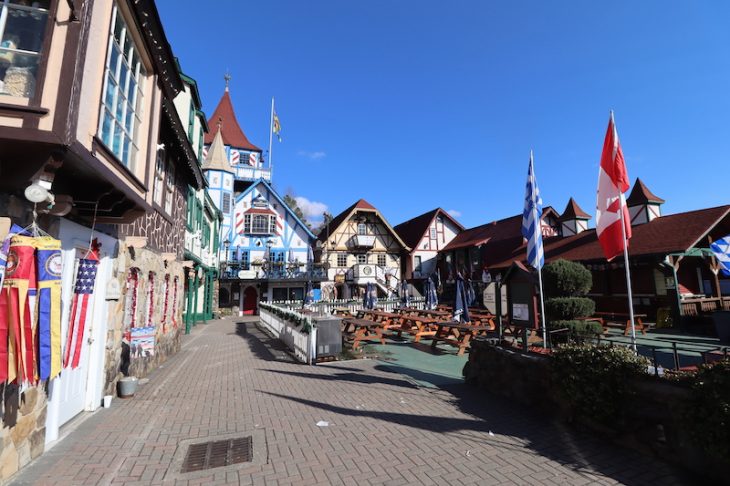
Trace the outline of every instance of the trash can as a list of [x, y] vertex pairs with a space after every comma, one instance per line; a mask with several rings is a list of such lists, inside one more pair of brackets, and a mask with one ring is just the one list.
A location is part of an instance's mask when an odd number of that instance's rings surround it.
[[713, 314], [713, 322], [715, 327], [716, 333], [721, 342], [730, 342], [730, 311], [726, 311], [715, 311]]

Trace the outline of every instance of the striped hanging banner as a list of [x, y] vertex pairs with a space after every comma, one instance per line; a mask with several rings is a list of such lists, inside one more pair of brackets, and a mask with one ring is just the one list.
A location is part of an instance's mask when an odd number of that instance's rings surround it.
[[40, 381], [55, 377], [60, 373], [62, 364], [61, 355], [61, 285], [62, 269], [61, 242], [51, 237], [36, 238], [38, 279], [38, 332], [39, 373]]
[[69, 327], [64, 354], [64, 363], [63, 365], [66, 369], [70, 365], [73, 370], [78, 367], [87, 317], [91, 312], [91, 305], [99, 260], [95, 253], [91, 252], [89, 258], [81, 259], [79, 262], [69, 323]]
[[730, 276], [730, 234], [711, 243], [710, 248], [718, 262], [722, 274], [726, 276]]

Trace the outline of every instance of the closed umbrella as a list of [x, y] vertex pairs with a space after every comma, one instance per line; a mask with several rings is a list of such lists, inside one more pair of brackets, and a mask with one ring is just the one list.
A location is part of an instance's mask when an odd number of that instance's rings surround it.
[[369, 309], [373, 309], [376, 307], [377, 303], [377, 290], [376, 286], [372, 283], [369, 283], [368, 286], [369, 290], [368, 295], [369, 293], [370, 305]]
[[343, 283], [341, 287], [341, 293], [340, 298], [344, 300], [348, 300], [352, 299], [352, 296], [349, 285], [347, 283]]
[[311, 303], [313, 299], [313, 290], [312, 283], [311, 281], [307, 281], [305, 286], [304, 305], [307, 305]]
[[470, 318], [468, 310], [468, 305], [467, 294], [465, 286], [465, 282], [461, 274], [457, 273], [456, 277], [455, 294], [453, 309], [454, 315], [453, 317], [455, 321], [465, 322], [469, 322]]
[[401, 303], [402, 307], [409, 307], [411, 299], [410, 299], [408, 283], [405, 279], [401, 283]]
[[476, 296], [472, 281], [471, 279], [467, 279], [466, 282], [466, 292], [467, 302], [468, 306], [472, 306], [476, 300]]

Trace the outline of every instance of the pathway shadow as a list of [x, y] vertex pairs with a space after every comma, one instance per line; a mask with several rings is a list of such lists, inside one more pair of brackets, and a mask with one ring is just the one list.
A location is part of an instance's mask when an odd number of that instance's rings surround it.
[[[465, 384], [455, 384], [441, 387], [451, 395], [450, 401], [470, 418], [443, 416], [425, 416], [416, 412], [374, 411], [337, 406], [329, 403], [260, 390], [259, 392], [344, 416], [363, 417], [458, 437], [473, 443], [480, 443], [501, 449], [508, 455], [512, 451], [523, 451], [527, 448], [542, 456], [552, 459], [580, 473], [593, 474], [598, 472], [630, 486], [647, 485], [647, 474], [654, 472], [656, 476], [668, 480], [679, 477], [681, 481], [689, 481], [689, 476], [653, 459], [607, 442], [600, 441], [587, 434], [570, 430], [566, 426], [537, 414], [534, 410], [523, 407]], [[525, 445], [517, 444], [512, 438], [516, 438]]]
[[270, 336], [257, 327], [255, 322], [236, 322], [236, 328], [235, 335], [245, 339], [251, 351], [256, 357], [266, 361], [270, 361], [298, 363], [290, 353], [285, 344], [281, 341]]
[[263, 371], [297, 377], [300, 378], [307, 378], [331, 381], [343, 381], [366, 384], [377, 384], [390, 385], [400, 387], [417, 388], [417, 385], [404, 379], [394, 379], [373, 375], [368, 373], [344, 372], [329, 374], [313, 373], [290, 371], [266, 369], [259, 369]]

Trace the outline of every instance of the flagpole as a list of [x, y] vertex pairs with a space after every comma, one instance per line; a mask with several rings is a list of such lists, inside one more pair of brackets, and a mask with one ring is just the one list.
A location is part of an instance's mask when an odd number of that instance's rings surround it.
[[271, 107], [270, 122], [270, 130], [269, 151], [270, 181], [273, 180], [273, 157], [272, 153], [273, 141], [273, 131], [274, 109], [274, 97], [272, 97]]
[[[629, 309], [629, 314], [631, 326], [631, 341], [634, 352], [638, 352], [637, 351], [634, 314], [632, 293], [630, 275], [628, 253], [628, 245], [626, 235], [624, 209], [626, 204], [623, 192], [620, 192], [620, 203], [619, 212], [620, 210], [623, 249], [626, 279], [628, 299]], [[616, 129], [613, 110], [611, 110], [610, 114], [612, 126]]]
[[[536, 199], [537, 199], [535, 187], [535, 178], [533, 162], [533, 152], [531, 149], [530, 154], [530, 161], [533, 180], [531, 181], [533, 198], [534, 199], [532, 207], [534, 225], [534, 240], [537, 241], [538, 236], [542, 237], [540, 233], [541, 229], [541, 221], [537, 213], [537, 204]], [[541, 308], [541, 317], [543, 332], [543, 345], [546, 350], [548, 346], [547, 337], [546, 322], [544, 306], [544, 296], [542, 280], [542, 266], [538, 260], [538, 272]]]

